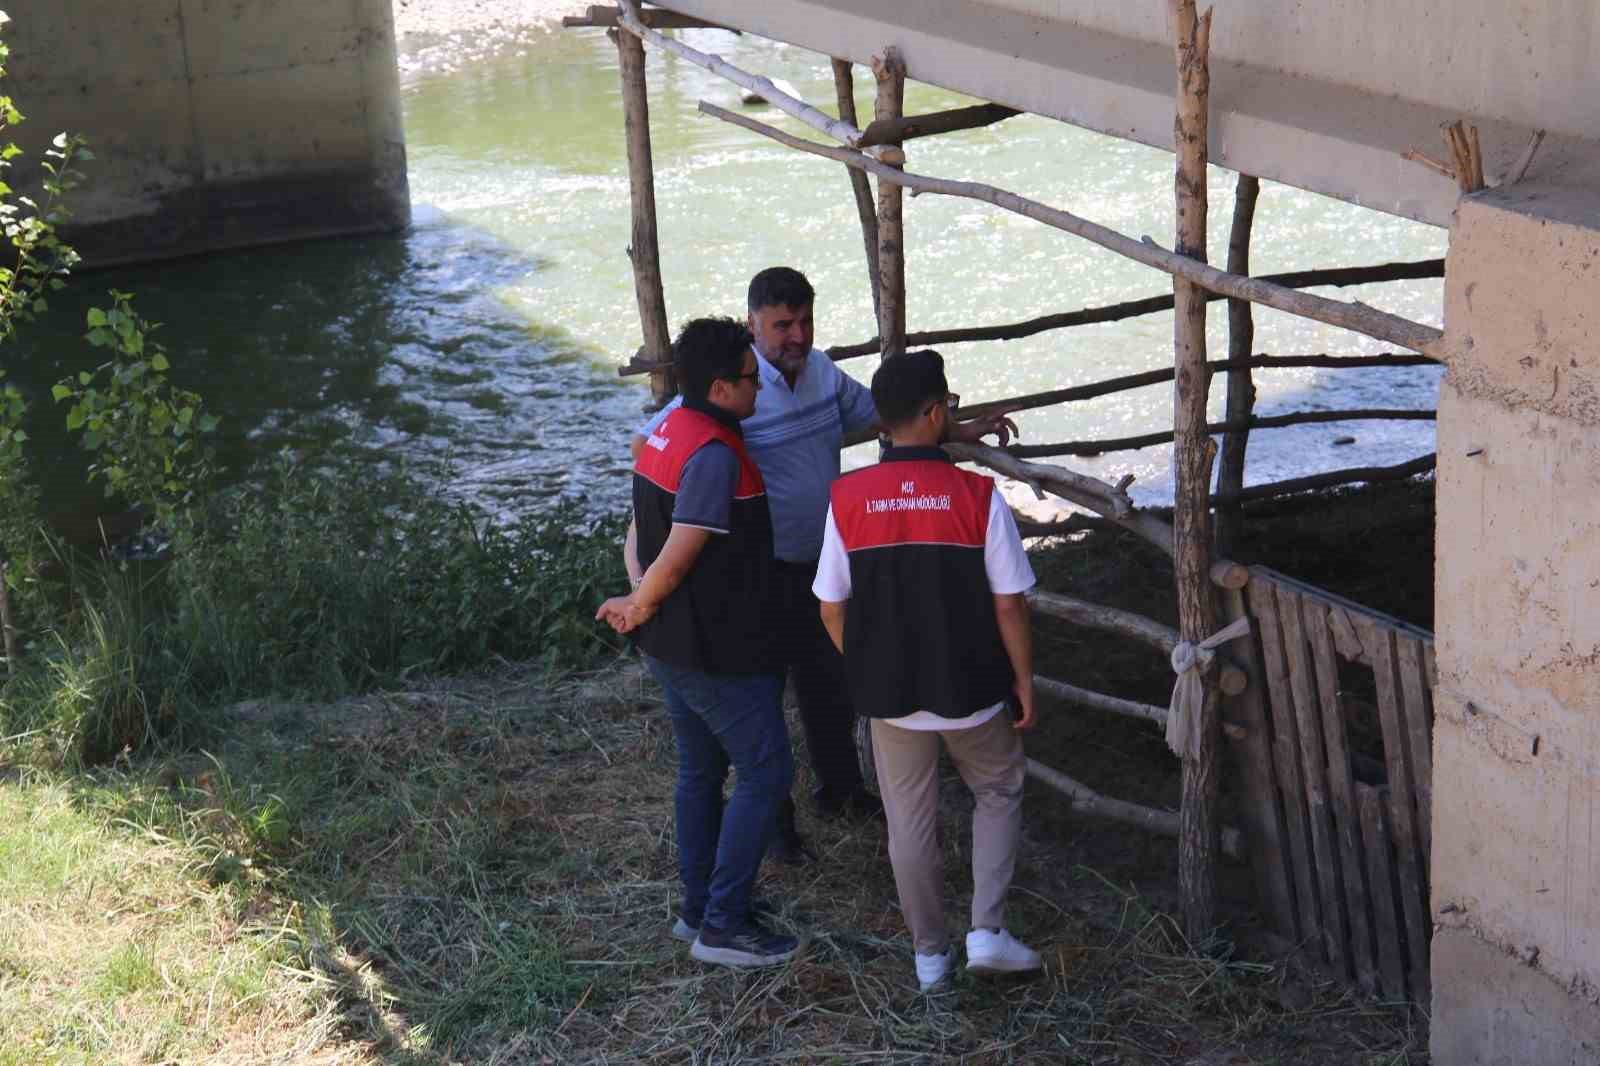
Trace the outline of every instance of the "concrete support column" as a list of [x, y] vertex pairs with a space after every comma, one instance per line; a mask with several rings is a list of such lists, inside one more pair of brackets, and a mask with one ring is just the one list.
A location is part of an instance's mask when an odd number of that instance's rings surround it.
[[1445, 323], [1451, 358], [1438, 406], [1437, 630], [1439, 680], [1434, 733], [1432, 1056], [1437, 1066], [1514, 1063], [1575, 1064], [1600, 1062], [1600, 193], [1530, 185], [1468, 198], [1458, 209], [1447, 267]]
[[[86, 135], [97, 159], [83, 168], [89, 180], [75, 195], [73, 225], [67, 235], [92, 266], [294, 239], [394, 229], [410, 221], [391, 0], [144, 0], [119, 4], [98, 0], [55, 0], [12, 6], [10, 91], [29, 120], [15, 132], [35, 172], [49, 138], [63, 130]], [[25, 186], [31, 174], [24, 169], [16, 177]]]

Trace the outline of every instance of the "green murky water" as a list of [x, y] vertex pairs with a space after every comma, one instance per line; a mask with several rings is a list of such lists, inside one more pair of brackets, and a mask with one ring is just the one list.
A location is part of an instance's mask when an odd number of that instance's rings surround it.
[[[551, 33], [521, 53], [410, 81], [404, 97], [415, 223], [406, 234], [303, 244], [81, 276], [30, 340], [17, 378], [40, 398], [36, 434], [46, 449], [60, 440], [47, 386], [96, 357], [77, 337], [84, 309], [113, 287], [136, 292], [142, 312], [158, 321], [183, 383], [202, 392], [225, 419], [222, 455], [236, 471], [285, 447], [370, 459], [452, 456], [459, 490], [512, 511], [566, 495], [609, 509], [625, 500], [626, 435], [646, 397], [642, 382], [618, 380], [614, 368], [639, 345], [628, 259], [628, 194], [614, 49], [600, 33]], [[672, 56], [651, 53], [652, 125], [669, 315], [675, 324], [700, 313], [740, 314], [748, 276], [781, 262], [805, 270], [817, 288], [819, 344], [861, 341], [875, 332], [854, 209], [843, 167], [792, 152], [694, 112], [699, 98], [737, 107], [732, 86]], [[1006, 321], [1162, 292], [1168, 279], [1079, 240], [977, 203], [926, 196], [906, 201], [910, 329], [921, 330]], [[912, 170], [985, 180], [1129, 232], [1171, 242], [1171, 155], [1028, 116], [1001, 125], [911, 145]], [[946, 347], [954, 387], [969, 403], [1158, 367], [1171, 359], [1169, 314], [1010, 342]], [[1253, 268], [1260, 273], [1443, 255], [1445, 232], [1270, 184], [1258, 207]], [[1252, 438], [1249, 481], [1264, 481], [1325, 468], [1399, 461], [1432, 449], [1429, 423], [1322, 424], [1261, 433]], [[1299, 371], [1258, 375], [1259, 411], [1434, 405], [1437, 369]], [[1124, 435], [1171, 427], [1171, 388], [1153, 388], [1021, 416], [1025, 441]], [[810, 100], [832, 100], [831, 71], [816, 55], [751, 38], [691, 30], [690, 41], [792, 84]], [[1278, 354], [1379, 352], [1377, 343], [1258, 308], [1257, 350]], [[1137, 475], [1136, 496], [1170, 496], [1169, 451], [1158, 447], [1073, 463], [1099, 476]], [[1436, 280], [1338, 291], [1418, 320], [1438, 323], [1441, 291]], [[1233, 177], [1213, 171], [1213, 261], [1223, 260]], [[49, 469], [52, 504], [69, 508], [83, 498], [70, 462]], [[907, 108], [927, 111], [966, 102], [953, 94], [912, 86]], [[1211, 314], [1213, 350], [1225, 348], [1225, 316], [1216, 304]], [[864, 380], [875, 360], [846, 364]]]

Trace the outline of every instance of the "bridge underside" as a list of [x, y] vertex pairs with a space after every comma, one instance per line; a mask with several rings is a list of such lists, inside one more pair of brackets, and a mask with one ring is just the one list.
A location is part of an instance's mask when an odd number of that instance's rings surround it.
[[[1511, 17], [1486, 0], [1450, 6], [1428, 0], [1381, 4], [1235, 4], [1217, 8], [1212, 34], [1211, 161], [1219, 165], [1439, 226], [1449, 226], [1459, 192], [1453, 180], [1401, 156], [1410, 147], [1447, 161], [1439, 124], [1463, 118], [1479, 128], [1490, 183], [1510, 167], [1537, 128], [1549, 131], [1529, 178], [1580, 188], [1600, 180], [1600, 111], [1585, 103], [1590, 70], [1600, 63], [1600, 18], [1584, 0], [1563, 0], [1542, 6], [1536, 25], [1510, 27]], [[913, 79], [1168, 150], [1172, 147], [1174, 56], [1164, 3], [1130, 4], [1114, 0], [1061, 3], [1050, 0], [946, 0], [913, 20], [898, 0], [795, 0], [767, 5], [727, 0], [667, 0], [664, 7], [863, 64], [886, 45], [898, 47]]]

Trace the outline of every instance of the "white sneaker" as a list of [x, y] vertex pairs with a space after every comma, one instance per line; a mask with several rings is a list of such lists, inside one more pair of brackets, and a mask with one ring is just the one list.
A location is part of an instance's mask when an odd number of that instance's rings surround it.
[[1039, 954], [1017, 940], [1006, 930], [993, 931], [978, 929], [968, 933], [966, 939], [967, 963], [966, 968], [969, 972], [985, 974], [1031, 971], [1042, 968], [1042, 961]]
[[915, 967], [921, 991], [929, 992], [944, 981], [948, 974], [952, 958], [952, 950], [947, 947], [944, 952], [937, 954], [915, 953]]

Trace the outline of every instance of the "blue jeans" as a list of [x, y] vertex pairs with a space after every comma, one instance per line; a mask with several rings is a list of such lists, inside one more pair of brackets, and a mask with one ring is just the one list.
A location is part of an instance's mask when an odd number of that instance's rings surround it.
[[[684, 891], [683, 914], [686, 922], [726, 931], [739, 928], [746, 921], [752, 887], [776, 823], [779, 809], [792, 784], [793, 761], [781, 705], [783, 680], [779, 675], [715, 675], [675, 666], [645, 655], [646, 666], [663, 688], [679, 751], [675, 806], [678, 849]], [[737, 773], [734, 789], [724, 807], [723, 788], [730, 765]]]

